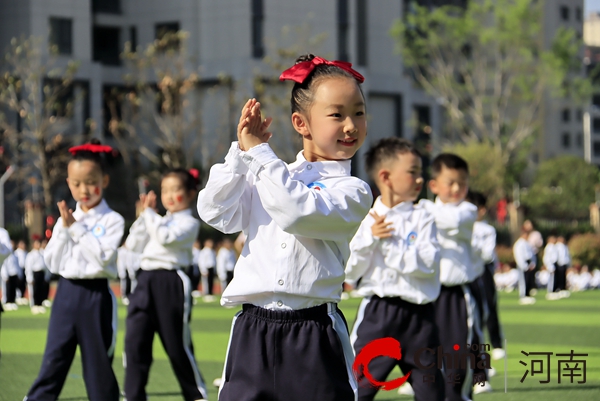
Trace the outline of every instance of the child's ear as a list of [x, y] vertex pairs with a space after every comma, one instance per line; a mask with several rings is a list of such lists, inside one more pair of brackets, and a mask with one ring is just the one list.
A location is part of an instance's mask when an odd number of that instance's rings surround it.
[[298, 112], [294, 112], [291, 117], [292, 124], [294, 128], [298, 133], [304, 137], [306, 137], [310, 135], [310, 133], [307, 125], [304, 116]]
[[377, 176], [380, 182], [385, 185], [388, 186], [389, 186], [390, 182], [389, 180], [390, 172], [388, 169], [382, 168], [378, 171], [378, 172]]
[[437, 194], [438, 186], [437, 188], [437, 183], [435, 179], [433, 179], [428, 182], [428, 185], [432, 193]]
[[103, 176], [102, 183], [102, 188], [105, 189], [109, 185], [110, 179], [109, 175], [108, 174], [104, 174]]

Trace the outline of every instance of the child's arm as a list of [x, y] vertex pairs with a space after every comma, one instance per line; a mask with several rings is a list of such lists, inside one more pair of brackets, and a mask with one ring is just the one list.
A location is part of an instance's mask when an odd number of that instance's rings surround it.
[[33, 283], [33, 267], [34, 257], [33, 252], [29, 252], [26, 257], [25, 260], [25, 267], [24, 265], [25, 275], [27, 283]]
[[192, 238], [196, 238], [200, 225], [198, 221], [192, 217], [188, 219], [178, 219], [175, 223], [169, 224], [151, 208], [146, 208], [142, 214], [145, 222], [145, 226], [150, 237], [165, 247], [171, 247], [178, 248], [182, 244], [188, 244]]
[[150, 238], [146, 229], [145, 220], [141, 214], [134, 222], [130, 228], [129, 234], [125, 242], [125, 245], [128, 249], [138, 253], [142, 253]]
[[481, 256], [485, 264], [492, 262], [494, 258], [494, 254], [496, 246], [496, 239], [497, 235], [495, 229], [490, 229], [489, 234], [484, 237], [481, 248]]
[[528, 269], [528, 264], [526, 258], [526, 252], [525, 245], [522, 241], [518, 240], [515, 244], [513, 248], [513, 252], [516, 264], [517, 264], [518, 269], [522, 270], [524, 271]]
[[10, 237], [8, 233], [5, 229], [1, 228], [0, 229], [0, 265], [2, 265], [5, 259], [9, 256], [12, 251], [12, 247], [10, 241]]
[[68, 228], [63, 225], [62, 221], [62, 217], [59, 217], [53, 229], [52, 235], [43, 253], [44, 261], [50, 273], [57, 274], [60, 272], [65, 265], [68, 257], [71, 253], [73, 242], [69, 235]]
[[423, 200], [419, 203], [430, 213], [434, 215], [436, 225], [438, 230], [444, 230], [446, 235], [470, 242], [471, 244], [473, 226], [477, 218], [477, 208], [471, 203], [464, 201], [456, 206], [442, 205], [427, 200]]
[[314, 189], [306, 185], [311, 184], [291, 179], [286, 163], [278, 158], [266, 142], [270, 136], [261, 134], [264, 129], [260, 119], [260, 112], [250, 115], [249, 131], [244, 130], [243, 135], [254, 136], [252, 141], [243, 138], [246, 143], [257, 143], [259, 137], [263, 142], [249, 149], [241, 158], [251, 172], [257, 177], [256, 186], [263, 207], [280, 228], [287, 233], [316, 239], [346, 241], [356, 230], [367, 213], [372, 203], [372, 194], [366, 182], [350, 176], [339, 185]]
[[[345, 282], [355, 287], [357, 281], [366, 273], [370, 265], [373, 253], [379, 243], [380, 238], [373, 235], [373, 226], [378, 223], [376, 214], [368, 214], [359, 227], [356, 233], [350, 242], [350, 255], [345, 270]], [[385, 215], [379, 218], [384, 219]]]

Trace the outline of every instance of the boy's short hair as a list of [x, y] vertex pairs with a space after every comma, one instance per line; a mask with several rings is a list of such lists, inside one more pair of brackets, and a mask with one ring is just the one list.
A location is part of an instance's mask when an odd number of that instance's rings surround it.
[[475, 205], [478, 209], [487, 207], [487, 198], [483, 193], [469, 190], [466, 197], [466, 200], [471, 203]]
[[436, 156], [432, 162], [431, 168], [432, 178], [434, 179], [442, 172], [442, 167], [446, 167], [447, 169], [462, 170], [468, 174], [469, 172], [468, 163], [461, 157], [455, 154], [451, 153], [442, 153]]
[[383, 138], [369, 148], [365, 154], [365, 167], [368, 174], [373, 180], [376, 180], [377, 171], [383, 163], [393, 159], [402, 154], [411, 153], [421, 158], [420, 152], [416, 149], [412, 143], [404, 139], [395, 137], [391, 137], [389, 138]]

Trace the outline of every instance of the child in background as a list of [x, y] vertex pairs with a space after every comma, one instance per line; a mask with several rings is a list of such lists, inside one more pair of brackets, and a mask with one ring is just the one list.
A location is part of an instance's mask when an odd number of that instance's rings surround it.
[[555, 284], [554, 291], [559, 293], [561, 298], [568, 297], [570, 294], [567, 288], [567, 279], [566, 281], [567, 269], [570, 267], [571, 261], [569, 250], [566, 244], [565, 237], [563, 236], [558, 236], [555, 246], [556, 251], [557, 255], [557, 265], [555, 273]]
[[31, 302], [25, 297], [25, 293], [27, 288], [27, 283], [25, 271], [25, 262], [27, 254], [27, 243], [23, 240], [19, 240], [16, 245], [14, 252], [16, 258], [18, 263], [19, 269], [19, 280], [17, 290], [17, 296], [16, 303], [19, 305], [26, 305]]
[[311, 55], [299, 57], [294, 66], [283, 73], [279, 79], [296, 81], [292, 91], [292, 126], [302, 136], [303, 148], [295, 162], [289, 165], [278, 158], [268, 144], [270, 119], [261, 120], [259, 103], [252, 98], [243, 107], [238, 128], [238, 141], [232, 144], [223, 164], [213, 165], [206, 187], [200, 193], [198, 204], [199, 216], [210, 225], [225, 233], [245, 232], [247, 239], [236, 265], [234, 278], [221, 297], [221, 305], [243, 305], [243, 310], [234, 318], [219, 397], [220, 401], [276, 400], [294, 401], [299, 400], [340, 401], [355, 400], [357, 388], [351, 366], [354, 358], [344, 318], [337, 306], [341, 296], [345, 264], [349, 256], [349, 243], [373, 201], [368, 184], [350, 174], [351, 158], [363, 143], [366, 135], [365, 99], [358, 84], [364, 80], [347, 62], [330, 61]]
[[[366, 168], [381, 193], [370, 212], [363, 221], [350, 244], [351, 255], [346, 267], [346, 283], [353, 286], [361, 279], [357, 292], [363, 297], [351, 337], [356, 356], [360, 353], [364, 346], [376, 339], [390, 337], [402, 343], [402, 359], [377, 358], [369, 364], [369, 371], [376, 380], [383, 382], [397, 364], [405, 374], [412, 371], [408, 380], [414, 390], [416, 400], [444, 400], [443, 377], [436, 365], [435, 356], [431, 353], [421, 354], [420, 366], [434, 365], [432, 369], [421, 369], [415, 362], [415, 352], [424, 348], [436, 349], [439, 344], [438, 330], [435, 321], [433, 302], [440, 293], [439, 268], [439, 248], [433, 216], [422, 207], [413, 205], [419, 194], [423, 185], [421, 156], [411, 143], [399, 138], [389, 138], [381, 140], [366, 152]], [[359, 383], [359, 400], [373, 400], [379, 389], [370, 385], [364, 376]], [[435, 377], [435, 383], [426, 382], [424, 377]]]
[[[2, 227], [0, 227], [0, 269], [3, 264], [5, 260], [11, 252], [10, 243], [10, 237], [7, 231]], [[3, 300], [0, 304], [0, 330], [1, 328], [1, 316], [4, 311], [3, 304]], [[5, 285], [3, 277], [2, 279], [2, 291], [4, 297], [5, 291]]]
[[216, 275], [216, 254], [214, 248], [214, 241], [209, 238], [204, 241], [204, 246], [200, 251], [198, 257], [198, 265], [201, 273], [202, 281], [202, 287], [204, 300], [211, 303], [214, 299], [214, 282]]
[[236, 262], [236, 255], [233, 249], [233, 242], [228, 238], [223, 238], [222, 244], [217, 253], [216, 260], [216, 268], [217, 274], [221, 283], [221, 292], [223, 292], [232, 280], [234, 275], [234, 270]]
[[78, 345], [80, 349], [83, 368], [83, 376], [89, 401], [118, 401], [120, 397], [119, 387], [112, 368], [112, 363], [116, 340], [117, 313], [115, 296], [110, 288], [109, 280], [117, 277], [116, 262], [117, 250], [124, 232], [124, 218], [111, 209], [102, 197], [103, 190], [110, 184], [102, 154], [113, 151], [110, 147], [100, 145], [98, 140], [92, 139], [92, 143], [71, 148], [72, 158], [68, 165], [68, 186], [77, 205], [74, 213], [64, 200], [58, 203], [60, 217], [55, 224], [51, 238], [44, 252], [44, 260], [49, 270], [60, 277], [50, 317], [45, 351], [40, 372], [25, 398], [29, 401], [56, 400], [62, 389]]
[[168, 213], [163, 217], [156, 213], [156, 196], [153, 191], [140, 195], [142, 212], [131, 228], [126, 243], [128, 249], [141, 253], [140, 269], [137, 276], [137, 286], [129, 297], [128, 314], [126, 320], [125, 347], [125, 396], [128, 401], [143, 401], [147, 399], [146, 388], [153, 357], [152, 347], [155, 333], [159, 335], [181, 388], [185, 401], [208, 399], [206, 388], [195, 359], [189, 324], [192, 306], [191, 283], [185, 271], [192, 263], [192, 248], [200, 227], [200, 222], [192, 216], [190, 205], [196, 194], [197, 181], [187, 170], [173, 168], [164, 175], [161, 182], [161, 201]]
[[28, 285], [28, 289], [30, 301], [30, 305], [32, 314], [38, 314], [47, 312], [42, 302], [46, 299], [47, 290], [45, 289], [47, 283], [46, 281], [47, 269], [41, 249], [41, 242], [38, 236], [33, 240], [32, 249], [27, 255], [25, 262], [25, 273]]
[[195, 239], [192, 250], [192, 264], [188, 275], [190, 278], [192, 291], [192, 295], [195, 299], [201, 296], [201, 293], [197, 290], [201, 280], [201, 274], [198, 262], [199, 257], [201, 249], [201, 244], [199, 239]]
[[558, 260], [558, 256], [556, 246], [556, 236], [550, 235], [547, 239], [547, 244], [544, 249], [543, 258], [543, 263], [548, 273], [547, 290], [546, 299], [551, 300], [555, 300], [560, 298], [558, 292], [555, 293], [555, 276]]
[[17, 258], [12, 250], [13, 245], [13, 241], [9, 241], [8, 248], [10, 252], [4, 260], [0, 268], [0, 273], [2, 280], [3, 287], [2, 288], [2, 302], [4, 305], [6, 311], [14, 311], [18, 309], [17, 300], [17, 295], [18, 291], [20, 270]]
[[520, 237], [513, 246], [513, 252], [518, 271], [519, 271], [519, 280], [518, 284], [519, 288], [520, 305], [527, 305], [534, 304], [536, 300], [530, 294], [535, 285], [535, 276], [536, 256], [533, 248], [528, 241], [528, 231], [524, 228], [522, 228]]
[[[475, 304], [468, 285], [482, 273], [483, 265], [473, 265], [472, 260], [472, 237], [473, 227], [477, 217], [477, 208], [465, 200], [468, 189], [469, 170], [467, 162], [459, 156], [449, 153], [442, 153], [431, 162], [432, 178], [429, 183], [430, 190], [436, 195], [435, 203], [424, 199], [420, 203], [434, 216], [437, 228], [437, 236], [440, 246], [440, 280], [442, 284], [440, 294], [434, 304], [435, 308], [436, 321], [440, 335], [440, 342], [444, 352], [452, 355], [453, 360], [460, 360], [460, 353], [466, 352], [466, 344], [472, 344], [474, 331], [479, 323], [475, 311]], [[455, 364], [449, 365], [447, 357], [444, 363], [446, 401], [470, 399], [472, 391], [472, 368], [463, 369]]]

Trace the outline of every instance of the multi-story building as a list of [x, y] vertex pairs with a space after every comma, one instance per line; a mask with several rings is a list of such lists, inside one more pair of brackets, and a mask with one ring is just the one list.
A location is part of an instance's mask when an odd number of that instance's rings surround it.
[[[586, 19], [584, 23], [584, 39], [585, 45], [584, 64], [588, 74], [592, 75], [593, 82], [596, 87], [600, 84], [600, 13], [592, 13]], [[586, 160], [596, 165], [600, 166], [600, 93], [597, 92], [592, 95], [592, 101], [584, 117], [584, 136], [588, 145], [586, 149]]]

